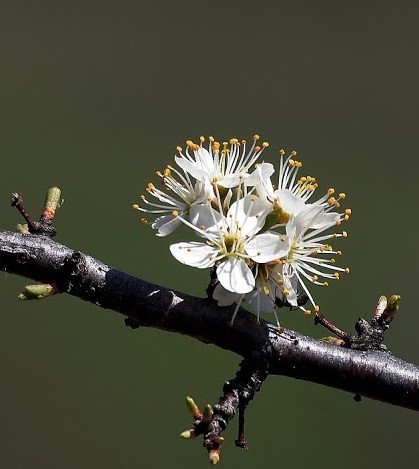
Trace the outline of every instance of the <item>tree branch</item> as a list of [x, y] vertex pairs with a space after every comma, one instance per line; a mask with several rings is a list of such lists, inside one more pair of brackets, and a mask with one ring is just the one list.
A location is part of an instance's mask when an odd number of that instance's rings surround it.
[[205, 298], [198, 298], [147, 282], [115, 269], [94, 258], [55, 242], [50, 237], [0, 231], [0, 269], [45, 283], [54, 284], [59, 292], [69, 294], [107, 309], [113, 310], [130, 318], [130, 323], [145, 327], [153, 327], [190, 336], [206, 343], [211, 343], [245, 357], [254, 352], [262, 352], [269, 362], [269, 373], [288, 376], [315, 382], [415, 410], [419, 410], [419, 368], [382, 351], [363, 352], [335, 346], [288, 330], [281, 331], [274, 325], [262, 320], [260, 326], [256, 326], [254, 316], [245, 310], [241, 309], [232, 327], [228, 325], [233, 307], [220, 308]]
[[[419, 410], [419, 367], [401, 360], [378, 348], [374, 350], [359, 350], [342, 347], [314, 339], [289, 330], [279, 329], [274, 325], [263, 320], [257, 326], [254, 315], [241, 308], [232, 327], [228, 324], [234, 307], [220, 308], [207, 298], [198, 298], [147, 282], [115, 269], [94, 258], [55, 242], [48, 236], [0, 231], [0, 269], [53, 286], [54, 293], [66, 293], [126, 316], [126, 324], [132, 327], [152, 327], [187, 335], [241, 355], [245, 359], [235, 379], [223, 387], [223, 395], [214, 410], [214, 417], [202, 432], [212, 462], [217, 462], [219, 447], [222, 441], [219, 435], [224, 429], [229, 419], [239, 410], [242, 431], [244, 427], [243, 411], [268, 374], [283, 375], [314, 382], [410, 409]], [[363, 319], [358, 324], [358, 333], [362, 335], [370, 326]], [[244, 438], [239, 435], [238, 446], [245, 446]], [[382, 319], [381, 328], [388, 327]], [[249, 368], [249, 362], [255, 366]]]

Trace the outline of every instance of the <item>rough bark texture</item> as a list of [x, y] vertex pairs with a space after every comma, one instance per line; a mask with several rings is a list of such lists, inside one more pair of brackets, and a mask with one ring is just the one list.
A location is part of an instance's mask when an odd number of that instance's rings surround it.
[[352, 350], [316, 340], [289, 330], [280, 330], [272, 324], [262, 321], [259, 327], [255, 324], [254, 316], [245, 310], [240, 311], [232, 327], [227, 325], [232, 313], [232, 308], [219, 308], [207, 299], [194, 297], [149, 283], [117, 270], [91, 257], [57, 243], [45, 236], [0, 231], [0, 269], [42, 282], [52, 284], [61, 292], [73, 295], [107, 309], [111, 309], [127, 317], [127, 324], [131, 326], [153, 327], [190, 336], [206, 343], [211, 343], [236, 353], [247, 359], [259, 356], [269, 374], [283, 375], [315, 382], [364, 396], [419, 411], [419, 367], [403, 361], [382, 350], [368, 351]]

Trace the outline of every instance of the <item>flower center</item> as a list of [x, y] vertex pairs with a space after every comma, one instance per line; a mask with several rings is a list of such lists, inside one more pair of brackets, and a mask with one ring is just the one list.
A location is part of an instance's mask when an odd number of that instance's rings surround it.
[[237, 244], [239, 240], [238, 236], [234, 234], [229, 233], [225, 233], [227, 234], [224, 234], [224, 241], [227, 252], [228, 253], [236, 252], [237, 250]]

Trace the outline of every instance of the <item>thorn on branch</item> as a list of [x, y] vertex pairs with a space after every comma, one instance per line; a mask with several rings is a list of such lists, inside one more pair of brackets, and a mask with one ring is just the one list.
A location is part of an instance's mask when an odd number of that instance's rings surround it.
[[248, 447], [247, 442], [245, 436], [245, 409], [246, 408], [241, 405], [239, 405], [239, 415], [238, 420], [239, 418], [238, 429], [238, 437], [235, 441], [235, 446], [243, 449], [248, 450]]
[[28, 233], [39, 235], [43, 235], [53, 238], [56, 234], [56, 230], [52, 223], [55, 217], [56, 209], [60, 206], [61, 200], [61, 189], [54, 187], [48, 190], [42, 213], [39, 221], [35, 221], [25, 209], [23, 203], [23, 199], [21, 193], [13, 193], [12, 196], [11, 205], [17, 208], [17, 209], [26, 221], [27, 225], [18, 224], [17, 230], [22, 233]]
[[336, 326], [328, 320], [327, 320], [325, 316], [316, 312], [314, 320], [315, 325], [320, 324], [328, 330], [337, 336], [342, 342], [344, 346], [350, 348], [352, 337], [345, 332], [341, 329]]

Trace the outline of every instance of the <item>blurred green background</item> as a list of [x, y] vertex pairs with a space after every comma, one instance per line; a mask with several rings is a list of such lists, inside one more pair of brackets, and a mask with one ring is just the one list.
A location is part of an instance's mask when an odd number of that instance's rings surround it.
[[[331, 185], [348, 194], [347, 205], [354, 209], [341, 262], [351, 268], [351, 276], [315, 293], [324, 314], [349, 331], [360, 314], [369, 317], [380, 294], [401, 293], [403, 307], [385, 342], [400, 358], [419, 363], [417, 296], [418, 251], [414, 246], [418, 228], [417, 211], [419, 72], [418, 2], [400, 1], [258, 1], [118, 1], [60, 2], [5, 0], [0, 3], [0, 201], [1, 228], [13, 230], [20, 216], [8, 206], [11, 191], [23, 192], [28, 210], [39, 213], [47, 187], [59, 185], [66, 201], [57, 218], [58, 241], [147, 280], [203, 296], [208, 274], [179, 264], [169, 256], [170, 239], [157, 239], [131, 209], [156, 171], [172, 161], [176, 146], [201, 135], [250, 139], [256, 131], [271, 143], [264, 160], [276, 162], [278, 148], [295, 149], [304, 163], [303, 172], [316, 176], [320, 183], [319, 195]], [[118, 315], [65, 295], [42, 302], [19, 302], [16, 298], [26, 281], [5, 272], [0, 275], [1, 307], [0, 348], [0, 466], [6, 469], [208, 467], [200, 441], [182, 442], [177, 435], [190, 425], [183, 398], [192, 394], [200, 404], [218, 400], [223, 381], [235, 375], [239, 357], [183, 336], [152, 330], [129, 330]], [[247, 453], [234, 448], [236, 421], [228, 427], [221, 467], [262, 467], [325, 468], [410, 467], [418, 455], [419, 417], [413, 412], [365, 399], [357, 405], [349, 394], [308, 383], [277, 377], [269, 378], [248, 411], [247, 426], [250, 449]], [[282, 325], [318, 337], [326, 334], [298, 312], [283, 312]]]

